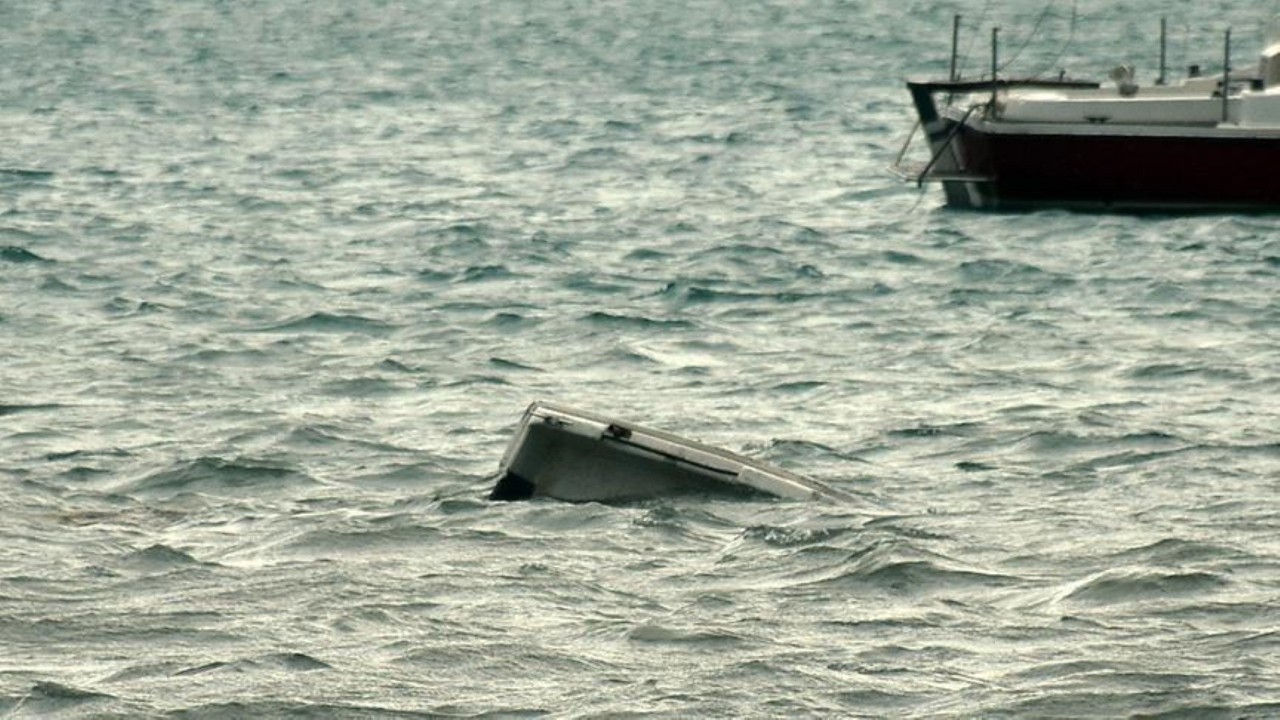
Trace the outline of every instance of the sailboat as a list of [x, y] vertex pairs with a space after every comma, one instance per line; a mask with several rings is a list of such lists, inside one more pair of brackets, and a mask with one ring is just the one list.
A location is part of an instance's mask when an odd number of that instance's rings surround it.
[[947, 79], [908, 79], [907, 86], [930, 152], [928, 161], [911, 167], [905, 163], [906, 145], [893, 169], [918, 184], [941, 183], [948, 207], [985, 210], [1067, 209], [1172, 212], [1195, 211], [1280, 211], [1280, 37], [1273, 33], [1254, 68], [1238, 72], [1232, 69], [1230, 31], [1225, 32], [1221, 73], [1206, 73], [1195, 65], [1177, 82], [1165, 82], [1165, 21], [1161, 21], [1161, 73], [1155, 84], [1139, 85], [1133, 67], [1120, 65], [1103, 81], [1080, 81], [1067, 78], [1004, 78], [999, 76], [999, 34], [993, 29], [991, 75], [974, 81], [958, 77], [954, 63], [959, 16], [952, 34], [952, 73]]

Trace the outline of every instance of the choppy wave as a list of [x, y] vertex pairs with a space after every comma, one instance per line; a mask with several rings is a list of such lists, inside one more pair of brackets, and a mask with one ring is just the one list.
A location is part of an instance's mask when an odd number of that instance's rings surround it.
[[23, 247], [15, 246], [7, 246], [0, 249], [0, 261], [17, 264], [36, 263], [46, 263], [53, 262]]
[[1228, 580], [1218, 574], [1202, 571], [1178, 572], [1164, 572], [1142, 569], [1106, 571], [1084, 581], [1070, 590], [1066, 596], [1067, 600], [1104, 604], [1126, 602], [1162, 601], [1186, 597], [1211, 595], [1230, 586]]
[[283, 491], [290, 487], [313, 484], [315, 480], [299, 469], [289, 464], [245, 458], [228, 459], [219, 457], [201, 457], [188, 461], [181, 461], [168, 468], [131, 481], [121, 489], [130, 493], [149, 495], [170, 495], [193, 492], [236, 495], [244, 493], [273, 493]]

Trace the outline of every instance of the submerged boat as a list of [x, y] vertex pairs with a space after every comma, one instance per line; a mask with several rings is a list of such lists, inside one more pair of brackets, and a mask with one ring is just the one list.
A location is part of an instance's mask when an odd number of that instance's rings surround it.
[[906, 144], [893, 169], [918, 183], [941, 182], [948, 207], [988, 210], [1018, 210], [1048, 208], [1130, 211], [1280, 211], [1280, 37], [1265, 46], [1256, 70], [1232, 72], [1230, 32], [1225, 35], [1221, 73], [1204, 74], [1194, 65], [1180, 82], [1165, 83], [1165, 23], [1161, 22], [1161, 74], [1152, 86], [1139, 86], [1131, 66], [1116, 67], [1105, 82], [1083, 82], [1060, 78], [1009, 79], [998, 77], [998, 31], [993, 31], [991, 73], [982, 80], [964, 80], [956, 74], [954, 48], [959, 26], [957, 17], [950, 78], [906, 82], [930, 151], [929, 161], [913, 168], [905, 166]]
[[506, 501], [545, 497], [574, 502], [625, 502], [679, 494], [724, 493], [760, 494], [791, 499], [820, 499], [851, 502], [855, 497], [834, 488], [765, 463], [667, 433], [580, 410], [535, 401], [526, 410], [503, 457], [490, 499]]

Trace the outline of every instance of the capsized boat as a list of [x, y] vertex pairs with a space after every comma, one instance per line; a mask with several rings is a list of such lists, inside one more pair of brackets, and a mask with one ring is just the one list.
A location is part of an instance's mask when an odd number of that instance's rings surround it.
[[545, 497], [574, 502], [625, 502], [680, 494], [725, 493], [760, 494], [790, 499], [854, 502], [853, 495], [768, 464], [658, 430], [575, 409], [536, 401], [527, 408], [503, 456], [490, 499], [503, 501]]
[[955, 45], [960, 18], [953, 30], [952, 72], [944, 80], [908, 80], [907, 86], [931, 153], [928, 162], [910, 168], [904, 161], [910, 138], [894, 166], [895, 172], [918, 183], [941, 182], [948, 207], [988, 210], [1066, 209], [1175, 212], [1192, 211], [1280, 211], [1280, 35], [1266, 45], [1256, 68], [1237, 73], [1232, 69], [1230, 31], [1225, 34], [1221, 73], [1207, 74], [1192, 65], [1181, 82], [1165, 82], [1165, 23], [1161, 23], [1161, 69], [1154, 85], [1140, 86], [1132, 66], [1116, 67], [1105, 82], [1076, 81], [1065, 78], [1000, 78], [998, 30], [993, 30], [991, 72], [984, 79], [962, 80], [955, 69]]

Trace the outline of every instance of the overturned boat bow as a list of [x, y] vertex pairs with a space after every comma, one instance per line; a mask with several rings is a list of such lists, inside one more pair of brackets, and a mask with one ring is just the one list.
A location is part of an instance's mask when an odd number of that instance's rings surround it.
[[678, 494], [733, 491], [804, 500], [817, 499], [851, 502], [855, 496], [768, 464], [667, 433], [580, 410], [536, 402], [528, 407], [501, 461], [498, 478], [489, 498], [496, 500], [520, 500], [538, 496], [576, 502], [621, 502]]

